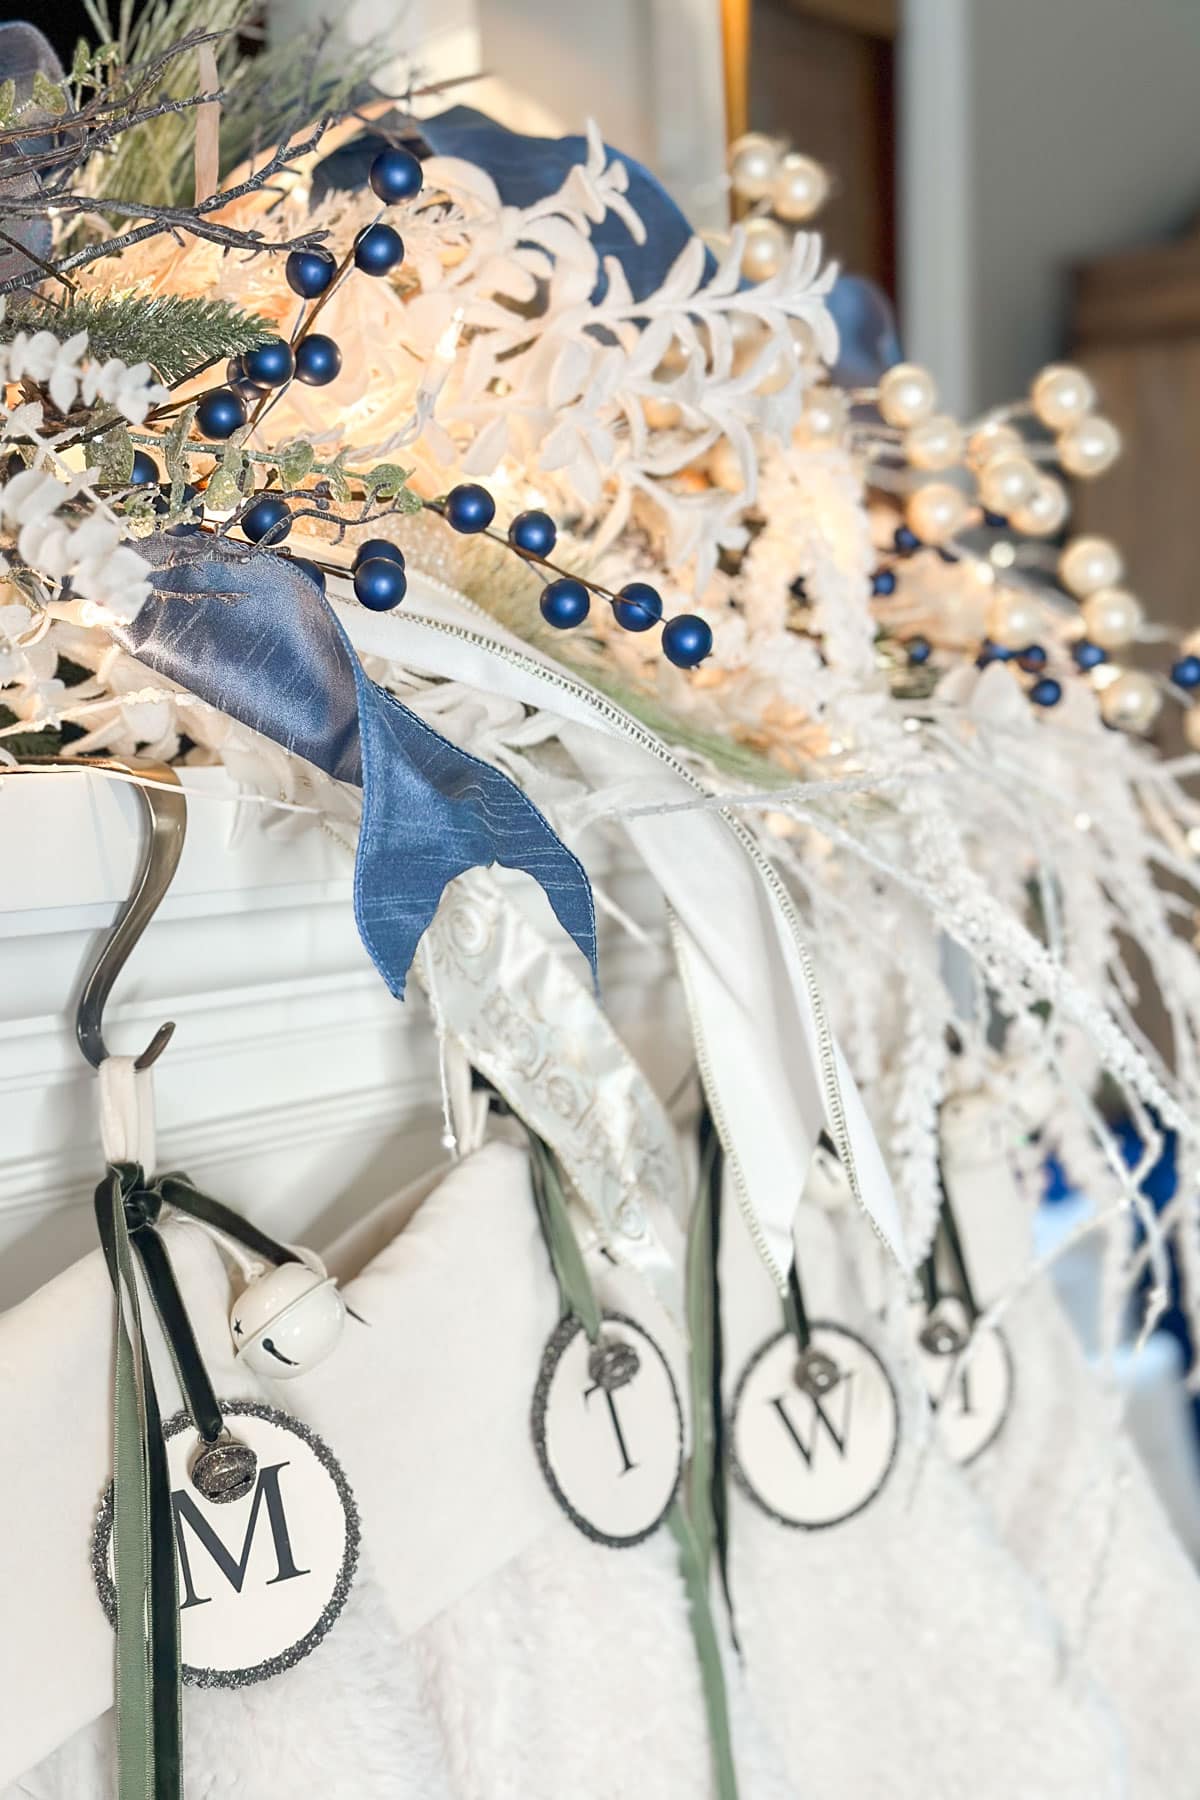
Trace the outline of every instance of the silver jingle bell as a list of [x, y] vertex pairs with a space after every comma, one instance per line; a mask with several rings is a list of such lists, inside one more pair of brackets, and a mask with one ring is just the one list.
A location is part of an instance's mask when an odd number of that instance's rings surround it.
[[796, 1386], [811, 1396], [819, 1396], [830, 1392], [841, 1378], [841, 1372], [833, 1358], [817, 1348], [811, 1346], [800, 1354], [794, 1367], [793, 1376]]
[[588, 1361], [589, 1376], [596, 1385], [608, 1392], [612, 1392], [626, 1385], [634, 1379], [640, 1367], [640, 1358], [635, 1347], [622, 1341], [610, 1340], [598, 1342], [591, 1348]]
[[967, 1340], [966, 1334], [956, 1325], [943, 1315], [935, 1312], [928, 1319], [919, 1334], [919, 1342], [922, 1349], [931, 1354], [941, 1357], [957, 1354], [964, 1348]]
[[189, 1472], [192, 1482], [204, 1499], [216, 1504], [232, 1502], [244, 1497], [253, 1488], [257, 1473], [257, 1455], [253, 1449], [227, 1432], [214, 1442], [202, 1444], [191, 1463]]

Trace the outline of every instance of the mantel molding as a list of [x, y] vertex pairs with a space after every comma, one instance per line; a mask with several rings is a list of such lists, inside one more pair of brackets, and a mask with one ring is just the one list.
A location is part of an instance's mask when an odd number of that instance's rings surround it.
[[[361, 945], [353, 920], [351, 858], [319, 829], [293, 821], [283, 830], [254, 805], [238, 820], [238, 788], [222, 768], [181, 771], [191, 801], [184, 854], [172, 889], [123, 972], [105, 1016], [107, 1041], [116, 1052], [138, 1049], [166, 1017], [178, 1028], [155, 1073], [160, 1164], [180, 1167], [285, 1239], [324, 1242], [358, 1213], [440, 1159], [442, 1124], [435, 1037], [428, 1008], [415, 982], [403, 1005], [392, 998]], [[137, 855], [138, 803], [127, 785], [87, 773], [67, 778], [0, 780], [3, 899], [0, 914], [0, 1308], [12, 1303], [95, 1243], [90, 1203], [101, 1159], [94, 1074], [79, 1055], [73, 1032], [74, 995], [95, 943], [126, 891]], [[662, 1016], [651, 987], [669, 966], [664, 928], [640, 942], [610, 926], [602, 931], [605, 1002], [617, 1022]], [[646, 879], [631, 858], [598, 863], [603, 890], [636, 919], [649, 917]], [[514, 898], [546, 911], [531, 882], [511, 877]]]

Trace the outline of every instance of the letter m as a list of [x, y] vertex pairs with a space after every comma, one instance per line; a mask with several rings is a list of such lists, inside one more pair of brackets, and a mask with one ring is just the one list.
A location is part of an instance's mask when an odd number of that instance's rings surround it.
[[199, 1597], [194, 1586], [185, 1529], [185, 1523], [221, 1573], [239, 1595], [242, 1590], [260, 1514], [264, 1507], [272, 1537], [277, 1573], [266, 1585], [272, 1585], [310, 1573], [295, 1564], [280, 1488], [280, 1471], [290, 1465], [285, 1462], [260, 1469], [240, 1550], [235, 1558], [186, 1490], [173, 1491], [172, 1501], [179, 1560], [186, 1595], [180, 1610], [209, 1603], [211, 1596]]

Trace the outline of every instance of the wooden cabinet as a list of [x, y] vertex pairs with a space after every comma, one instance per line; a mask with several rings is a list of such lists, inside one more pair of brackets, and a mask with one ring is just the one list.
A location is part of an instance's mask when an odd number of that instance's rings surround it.
[[1106, 256], [1077, 271], [1072, 314], [1072, 357], [1089, 371], [1099, 388], [1101, 409], [1121, 428], [1127, 448], [1113, 470], [1098, 482], [1079, 485], [1075, 495], [1077, 526], [1112, 536], [1126, 555], [1130, 585], [1141, 595], [1150, 618], [1181, 630], [1200, 626], [1200, 313], [1200, 230], [1172, 244]]
[[755, 0], [751, 20], [749, 116], [752, 128], [790, 139], [795, 148], [815, 157], [831, 171], [835, 190], [816, 223], [831, 253], [846, 269], [872, 278], [891, 294], [895, 292], [894, 45], [898, 9], [895, 0]]

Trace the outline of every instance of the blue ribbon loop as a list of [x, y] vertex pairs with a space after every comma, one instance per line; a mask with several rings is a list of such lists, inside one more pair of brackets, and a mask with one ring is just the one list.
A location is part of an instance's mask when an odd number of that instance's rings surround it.
[[544, 890], [557, 917], [596, 972], [595, 908], [586, 872], [529, 799], [506, 775], [451, 743], [368, 677], [324, 594], [322, 576], [310, 564], [197, 536], [147, 539], [139, 548], [156, 566], [153, 594], [121, 636], [131, 654], [217, 708], [340, 780], [363, 787], [363, 810], [354, 877], [354, 908], [360, 937], [392, 993], [403, 998], [406, 973], [448, 882], [468, 869], [497, 863], [531, 874]]

